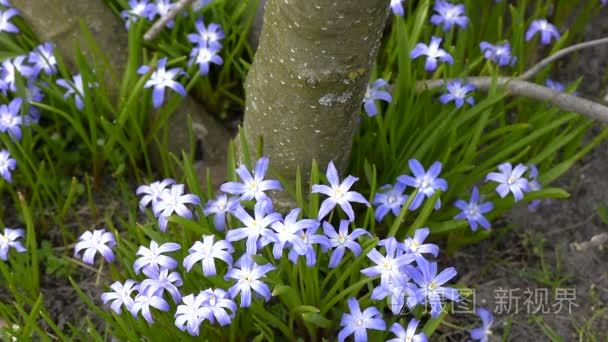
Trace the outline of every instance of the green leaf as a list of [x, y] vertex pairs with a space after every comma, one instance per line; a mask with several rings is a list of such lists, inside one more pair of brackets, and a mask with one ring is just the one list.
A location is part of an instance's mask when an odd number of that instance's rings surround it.
[[303, 320], [321, 328], [329, 328], [333, 326], [332, 321], [331, 321], [318, 313], [305, 313], [301, 315]]

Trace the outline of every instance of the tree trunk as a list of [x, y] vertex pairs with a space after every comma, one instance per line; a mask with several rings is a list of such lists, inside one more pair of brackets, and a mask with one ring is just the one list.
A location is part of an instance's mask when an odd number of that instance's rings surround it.
[[389, 12], [389, 0], [268, 0], [265, 7], [264, 22], [260, 42], [253, 64], [246, 81], [246, 106], [244, 128], [249, 146], [255, 146], [260, 136], [263, 140], [264, 154], [270, 156], [272, 168], [287, 180], [294, 180], [297, 167], [301, 168], [304, 179], [308, 179], [312, 160], [316, 159], [323, 169], [332, 160], [340, 170], [345, 168], [350, 154], [358, 116]]

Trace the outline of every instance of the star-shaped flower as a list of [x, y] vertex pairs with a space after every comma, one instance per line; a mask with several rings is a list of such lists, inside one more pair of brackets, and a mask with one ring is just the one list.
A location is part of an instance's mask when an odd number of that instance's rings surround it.
[[382, 90], [388, 86], [388, 82], [382, 79], [378, 79], [372, 84], [368, 86], [363, 101], [365, 110], [368, 116], [372, 117], [377, 115], [378, 111], [377, 107], [375, 103], [376, 100], [384, 101], [388, 103], [392, 102], [392, 97], [390, 93], [384, 90]]
[[104, 229], [99, 229], [101, 230], [87, 231], [80, 236], [79, 240], [76, 244], [74, 250], [74, 254], [76, 257], [80, 257], [79, 252], [84, 249], [84, 253], [82, 257], [83, 262], [90, 264], [94, 264], [94, 255], [98, 252], [102, 255], [107, 262], [112, 262], [114, 259], [114, 254], [111, 248], [113, 248], [116, 244], [116, 240], [112, 233], [109, 232]]
[[358, 256], [362, 250], [360, 245], [356, 241], [357, 238], [363, 235], [372, 235], [368, 232], [361, 228], [354, 229], [352, 233], [348, 234], [348, 229], [350, 222], [346, 220], [340, 220], [339, 232], [336, 232], [335, 228], [329, 223], [327, 221], [323, 222], [323, 229], [326, 236], [328, 237], [331, 247], [335, 248], [332, 253], [329, 263], [329, 268], [334, 268], [338, 266], [342, 259], [346, 248], [352, 251], [355, 256]]
[[480, 201], [479, 191], [477, 187], [473, 187], [470, 202], [466, 202], [462, 200], [455, 201], [454, 205], [463, 211], [453, 218], [457, 220], [464, 219], [468, 221], [472, 231], [476, 231], [479, 223], [485, 230], [490, 229], [490, 222], [482, 215], [493, 210], [493, 204], [490, 202], [479, 203]]
[[233, 260], [231, 254], [235, 250], [230, 243], [224, 240], [220, 240], [214, 243], [215, 235], [203, 235], [203, 242], [196, 241], [189, 250], [189, 255], [184, 259], [183, 263], [185, 268], [189, 272], [195, 263], [201, 261], [203, 273], [205, 277], [208, 277], [216, 275], [215, 259], [219, 259], [225, 262], [231, 267]]
[[0, 234], [0, 260], [6, 261], [8, 258], [8, 254], [10, 247], [14, 248], [17, 252], [22, 253], [26, 251], [26, 249], [18, 239], [23, 237], [26, 232], [22, 229], [13, 229], [6, 227], [3, 234]]
[[[180, 83], [175, 80], [179, 75], [185, 75], [184, 69], [177, 67], [166, 70], [167, 58], [163, 58], [158, 61], [156, 69], [144, 85], [144, 88], [153, 88], [152, 98], [153, 100], [153, 107], [158, 108], [163, 104], [165, 97], [165, 89], [168, 88], [173, 90], [182, 96], [186, 96], [186, 90]], [[144, 65], [138, 69], [138, 74], [145, 74], [150, 71], [150, 67]]]
[[240, 293], [241, 298], [240, 307], [249, 307], [251, 303], [251, 292], [252, 290], [259, 294], [267, 301], [271, 298], [271, 292], [268, 286], [259, 279], [265, 276], [270, 271], [274, 270], [275, 268], [272, 264], [268, 263], [263, 265], [259, 265], [253, 261], [252, 257], [248, 254], [244, 254], [237, 263], [239, 268], [234, 267], [228, 270], [225, 276], [225, 280], [234, 279], [237, 281], [228, 291], [230, 295], [233, 299]]
[[382, 319], [380, 311], [374, 307], [368, 307], [361, 313], [359, 302], [354, 298], [352, 297], [348, 299], [348, 306], [351, 313], [344, 313], [341, 320], [340, 324], [343, 328], [338, 335], [338, 341], [342, 342], [349, 336], [354, 333], [354, 340], [357, 342], [362, 342], [367, 341], [367, 329], [380, 330], [386, 330], [386, 322]]
[[425, 66], [425, 70], [430, 72], [435, 70], [437, 67], [437, 62], [439, 61], [451, 64], [455, 63], [452, 57], [447, 51], [439, 47], [443, 39], [438, 37], [433, 36], [429, 45], [422, 43], [418, 43], [411, 52], [411, 58], [416, 59], [421, 56], [427, 56]]
[[496, 191], [502, 199], [512, 192], [516, 202], [524, 198], [524, 192], [529, 191], [529, 183], [527, 179], [523, 178], [523, 174], [527, 171], [527, 167], [522, 164], [518, 164], [514, 169], [510, 163], [503, 163], [498, 166], [500, 173], [492, 172], [486, 176], [486, 182], [490, 180], [500, 183], [499, 184], [496, 189]]
[[[407, 175], [398, 176], [397, 181], [412, 187], [419, 188], [410, 206], [409, 210], [415, 210], [420, 207], [425, 197], [429, 198], [432, 197], [437, 190], [446, 191], [448, 187], [448, 185], [445, 179], [439, 177], [443, 165], [438, 161], [432, 164], [430, 168], [426, 171], [420, 162], [415, 159], [410, 159], [408, 162], [410, 169], [414, 175], [414, 177]], [[435, 206], [436, 211], [441, 207], [441, 200], [437, 199]]]
[[251, 200], [255, 198], [256, 201], [260, 201], [269, 199], [265, 192], [265, 191], [276, 190], [282, 190], [282, 186], [278, 180], [265, 180], [264, 178], [268, 168], [269, 160], [267, 156], [262, 156], [256, 163], [256, 165], [252, 175], [245, 165], [241, 165], [235, 170], [243, 182], [228, 182], [223, 184], [220, 189], [226, 193], [237, 195], [241, 195], [241, 200]]
[[136, 274], [139, 274], [142, 269], [146, 275], [149, 275], [159, 271], [161, 268], [172, 269], [176, 268], [178, 264], [176, 260], [168, 256], [161, 254], [164, 253], [171, 252], [181, 249], [180, 245], [176, 243], [165, 243], [159, 246], [156, 241], [152, 240], [150, 243], [150, 249], [140, 245], [136, 255], [142, 256], [134, 262], [133, 268]]

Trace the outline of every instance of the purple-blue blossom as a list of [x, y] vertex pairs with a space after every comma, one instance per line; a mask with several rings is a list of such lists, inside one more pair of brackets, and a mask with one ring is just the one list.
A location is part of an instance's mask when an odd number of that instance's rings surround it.
[[491, 224], [483, 214], [490, 212], [493, 208], [493, 204], [489, 202], [480, 203], [481, 201], [478, 188], [474, 186], [471, 193], [471, 197], [469, 203], [462, 200], [458, 200], [453, 204], [462, 211], [453, 218], [459, 220], [466, 219], [469, 223], [470, 227], [472, 231], [477, 231], [479, 223], [486, 230], [490, 229]]
[[22, 238], [25, 234], [25, 231], [22, 229], [13, 229], [5, 227], [3, 234], [0, 234], [0, 260], [6, 261], [8, 258], [8, 252], [11, 247], [15, 249], [18, 253], [22, 253], [26, 251], [26, 249], [18, 239]]
[[356, 298], [352, 297], [348, 299], [348, 305], [350, 313], [343, 313], [340, 324], [342, 328], [338, 335], [338, 341], [342, 342], [350, 335], [354, 334], [354, 341], [359, 342], [363, 342], [367, 341], [367, 330], [369, 329], [382, 331], [386, 329], [386, 324], [381, 315], [380, 311], [374, 307], [369, 307], [362, 311]]
[[423, 332], [416, 334], [417, 327], [420, 322], [416, 319], [412, 318], [408, 324], [407, 329], [404, 329], [399, 323], [395, 323], [391, 326], [390, 331], [395, 334], [396, 337], [386, 341], [389, 342], [398, 342], [402, 341], [415, 342], [427, 342], [428, 340], [427, 335]]
[[178, 272], [172, 272], [168, 269], [162, 269], [159, 271], [154, 270], [151, 274], [147, 274], [149, 278], [141, 282], [140, 287], [140, 293], [155, 294], [159, 296], [163, 295], [164, 291], [168, 292], [176, 304], [180, 303], [181, 299], [181, 295], [178, 288], [184, 284], [182, 278]]
[[503, 163], [498, 166], [500, 173], [492, 172], [487, 175], [485, 181], [494, 181], [500, 184], [496, 188], [497, 192], [502, 199], [512, 192], [516, 202], [523, 199], [525, 192], [529, 191], [529, 183], [527, 179], [523, 178], [523, 174], [527, 171], [527, 167], [522, 164], [518, 164], [514, 169], [510, 163]]
[[25, 90], [25, 100], [29, 105], [29, 111], [23, 119], [23, 124], [27, 126], [34, 124], [38, 124], [40, 117], [40, 109], [33, 103], [41, 103], [45, 96], [40, 87], [36, 86], [33, 81], [29, 81]]
[[370, 299], [375, 300], [383, 300], [389, 296], [389, 305], [392, 313], [399, 316], [407, 302], [408, 307], [412, 308], [417, 304], [418, 300], [416, 296], [416, 286], [410, 282], [410, 278], [407, 273], [410, 268], [414, 267], [410, 265], [407, 265], [402, 268], [401, 272], [392, 277], [386, 284], [381, 284], [373, 289]]
[[406, 187], [403, 183], [398, 182], [394, 185], [386, 184], [380, 188], [378, 193], [375, 194], [373, 204], [376, 207], [375, 212], [375, 217], [378, 222], [381, 222], [386, 215], [391, 211], [396, 216], [398, 216], [401, 210], [403, 205], [408, 199], [408, 195], [404, 194]]
[[222, 57], [218, 55], [221, 47], [218, 43], [213, 43], [207, 46], [205, 45], [198, 46], [192, 49], [190, 54], [190, 58], [189, 65], [196, 64], [198, 65], [200, 74], [204, 76], [208, 75], [210, 70], [210, 64], [222, 65], [223, 61]]
[[284, 249], [290, 247], [296, 250], [297, 255], [303, 255], [306, 253], [307, 247], [300, 235], [303, 230], [310, 228], [315, 228], [319, 226], [319, 222], [315, 220], [309, 219], [297, 220], [301, 210], [299, 208], [295, 208], [282, 220], [272, 223], [271, 227], [276, 233], [272, 236], [273, 242], [273, 254], [275, 259], [279, 259], [282, 257]]
[[231, 244], [225, 240], [221, 240], [214, 242], [215, 235], [203, 235], [203, 242], [197, 240], [188, 251], [189, 255], [184, 258], [183, 264], [187, 271], [189, 272], [196, 262], [201, 262], [204, 276], [208, 277], [216, 275], [215, 259], [219, 259], [225, 262], [230, 267], [233, 261], [231, 254], [235, 251]]
[[173, 269], [177, 267], [178, 263], [176, 260], [171, 257], [162, 254], [179, 250], [182, 247], [176, 243], [165, 243], [159, 246], [156, 241], [152, 240], [150, 243], [150, 248], [142, 246], [139, 247], [136, 255], [141, 256], [133, 263], [133, 268], [136, 274], [138, 274], [143, 270], [144, 274], [148, 275], [153, 274], [163, 268], [168, 269]]
[[245, 226], [245, 227], [229, 230], [226, 235], [226, 240], [232, 242], [247, 239], [246, 244], [246, 254], [255, 255], [258, 249], [263, 246], [259, 238], [264, 237], [268, 238], [268, 242], [270, 242], [274, 234], [272, 230], [269, 228], [271, 224], [281, 219], [281, 215], [278, 213], [268, 213], [271, 208], [271, 201], [260, 201], [255, 204], [254, 209], [254, 217], [251, 216], [246, 210], [239, 206], [235, 209], [234, 214]]
[[127, 30], [129, 29], [131, 24], [136, 22], [140, 18], [144, 18], [148, 20], [148, 21], [152, 21], [156, 15], [157, 8], [156, 8], [155, 4], [149, 2], [149, 0], [129, 0], [128, 5], [131, 9], [124, 10], [121, 12], [121, 16], [125, 21], [125, 25]]
[[72, 76], [72, 81], [70, 82], [64, 79], [59, 79], [55, 82], [60, 86], [66, 89], [66, 91], [64, 94], [64, 100], [72, 96], [74, 97], [76, 108], [81, 111], [84, 107], [83, 97], [85, 93], [84, 88], [82, 76], [81, 74], [77, 74]]
[[57, 71], [57, 60], [53, 53], [54, 47], [53, 43], [46, 42], [36, 47], [28, 56], [28, 61], [33, 65], [34, 70], [40, 70], [44, 71], [48, 75], [54, 75]]
[[217, 289], [208, 289], [201, 292], [200, 295], [203, 301], [201, 307], [201, 311], [203, 311], [205, 316], [209, 316], [210, 323], [214, 323], [216, 321], [222, 326], [230, 324], [235, 315], [237, 308], [236, 304], [230, 297], [229, 293], [218, 287]]
[[203, 212], [205, 216], [208, 216], [215, 213], [214, 222], [214, 226], [216, 230], [221, 231], [225, 231], [227, 223], [226, 222], [226, 217], [228, 213], [233, 213], [236, 207], [240, 205], [239, 197], [229, 197], [225, 194], [218, 194], [215, 200], [210, 199], [205, 205]]
[[430, 254], [437, 258], [439, 251], [439, 247], [435, 244], [428, 243], [424, 243], [424, 242], [430, 233], [429, 229], [425, 227], [416, 230], [413, 237], [407, 237], [404, 241], [401, 247], [405, 253], [411, 254], [419, 258], [423, 258], [422, 254]]
[[30, 79], [36, 76], [37, 72], [35, 68], [30, 66], [26, 62], [26, 56], [18, 56], [12, 59], [7, 59], [2, 62], [0, 69], [0, 89], [5, 96], [9, 91], [15, 93], [17, 90], [16, 86], [16, 82], [18, 75], [19, 75], [26, 79]]
[[450, 64], [455, 63], [452, 57], [446, 50], [439, 48], [443, 38], [433, 36], [429, 45], [422, 43], [418, 43], [411, 52], [410, 56], [412, 59], [416, 59], [422, 56], [426, 56], [425, 70], [429, 72], [434, 71], [437, 67], [438, 61]]
[[[414, 177], [407, 175], [402, 175], [397, 178], [397, 181], [407, 185], [418, 189], [418, 190], [409, 208], [411, 210], [415, 210], [420, 207], [425, 197], [428, 198], [432, 197], [437, 190], [447, 191], [448, 185], [445, 179], [439, 177], [442, 167], [441, 162], [437, 161], [431, 165], [427, 172], [417, 159], [409, 159], [408, 164], [410, 169], [414, 175]], [[441, 200], [438, 198], [434, 206], [437, 211], [441, 206]]]
[[304, 256], [306, 260], [306, 265], [309, 267], [316, 265], [316, 252], [314, 246], [315, 244], [320, 246], [322, 252], [325, 253], [330, 247], [330, 243], [326, 235], [316, 234], [320, 226], [316, 225], [305, 230], [299, 233], [297, 238], [303, 242], [305, 246], [305, 251], [300, 251], [295, 242], [288, 256], [289, 260], [296, 265], [299, 257], [300, 256]]
[[10, 154], [8, 150], [0, 150], [0, 175], [4, 180], [8, 182], [12, 182], [12, 171], [16, 169], [17, 163], [15, 159], [11, 158]]
[[[528, 185], [528, 191], [530, 192], [534, 191], [538, 191], [542, 189], [542, 185], [538, 179], [539, 174], [538, 169], [535, 164], [530, 164], [528, 170], [529, 170], [528, 174], [529, 178]], [[537, 199], [530, 202], [528, 206], [529, 210], [533, 211], [537, 210], [540, 205], [541, 200]]]
[[113, 291], [111, 292], [106, 292], [101, 295], [102, 302], [105, 304], [111, 302], [110, 308], [117, 314], [121, 314], [122, 310], [121, 311], [123, 304], [127, 310], [130, 311], [132, 307], [134, 302], [131, 294], [135, 291], [139, 291], [139, 284], [133, 280], [129, 279], [123, 284], [118, 281], [115, 282], [110, 286]]
[[[173, 0], [156, 0], [156, 14], [161, 18], [167, 15], [168, 13], [175, 5], [172, 1]], [[170, 20], [166, 25], [167, 28], [173, 28], [175, 22], [174, 20]]]
[[[144, 88], [153, 88], [152, 99], [154, 108], [158, 108], [163, 104], [165, 97], [165, 89], [168, 88], [176, 92], [182, 96], [186, 96], [186, 90], [180, 83], [175, 80], [175, 78], [181, 75], [188, 75], [182, 70], [184, 69], [177, 67], [166, 70], [167, 58], [162, 58], [158, 61], [156, 69], [144, 85]], [[144, 65], [138, 69], [138, 74], [145, 74], [147, 73], [152, 69], [148, 66]]]
[[541, 44], [546, 45], [550, 44], [552, 39], [559, 40], [560, 38], [560, 34], [555, 25], [551, 24], [545, 19], [541, 19], [539, 20], [534, 20], [526, 32], [525, 37], [525, 41], [530, 41], [535, 35], [540, 34], [540, 40]]
[[382, 79], [378, 79], [372, 84], [367, 86], [367, 90], [366, 91], [363, 102], [365, 111], [370, 118], [378, 114], [378, 109], [375, 103], [375, 100], [384, 101], [388, 103], [392, 102], [392, 96], [388, 91], [384, 90], [388, 85], [387, 81]]
[[161, 311], [168, 312], [170, 309], [170, 307], [166, 300], [159, 295], [153, 292], [140, 292], [135, 298], [132, 306], [130, 311], [133, 316], [137, 317], [139, 312], [140, 312], [149, 325], [150, 324], [154, 323], [150, 308], [151, 307], [155, 308]]
[[402, 3], [406, 0], [391, 0], [390, 7], [392, 11], [395, 15], [402, 16], [403, 18], [404, 14], [404, 8]]
[[225, 34], [220, 25], [215, 23], [211, 23], [206, 27], [203, 19], [196, 20], [195, 27], [198, 32], [194, 33], [188, 34], [188, 39], [191, 43], [199, 45], [200, 47], [207, 46], [214, 44], [220, 45], [221, 40], [225, 39]]
[[84, 232], [80, 237], [74, 248], [74, 256], [80, 258], [80, 252], [84, 250], [82, 257], [83, 262], [90, 265], [94, 264], [94, 260], [95, 254], [99, 252], [107, 262], [113, 262], [114, 258], [114, 254], [112, 248], [116, 245], [116, 241], [114, 235], [104, 229], [89, 231]]
[[387, 285], [401, 273], [403, 266], [407, 265], [414, 261], [414, 255], [410, 254], [399, 254], [398, 246], [397, 243], [387, 243], [385, 246], [385, 251], [386, 255], [382, 255], [378, 250], [373, 249], [366, 255], [375, 265], [361, 270], [361, 273], [369, 277], [381, 276], [381, 285]]
[[0, 32], [18, 33], [19, 29], [14, 24], [10, 22], [10, 19], [14, 16], [19, 14], [19, 11], [13, 8], [9, 8], [5, 10], [4, 11], [0, 10]]
[[419, 287], [416, 291], [416, 295], [420, 301], [426, 301], [423, 303], [430, 303], [431, 309], [431, 318], [437, 318], [442, 310], [442, 297], [455, 301], [459, 301], [460, 297], [457, 289], [449, 287], [442, 286], [457, 275], [455, 268], [451, 267], [445, 269], [437, 275], [437, 263], [433, 262], [429, 263], [426, 259], [417, 257], [416, 262], [419, 268], [414, 268], [409, 272], [411, 277]]
[[476, 89], [473, 84], [464, 84], [459, 80], [448, 81], [446, 88], [448, 92], [441, 95], [439, 100], [442, 104], [446, 104], [453, 101], [457, 108], [461, 108], [465, 102], [472, 106], [476, 103], [473, 97], [468, 94]]
[[486, 59], [495, 63], [501, 66], [512, 66], [517, 62], [517, 57], [512, 56], [511, 47], [509, 43], [499, 44], [493, 45], [488, 42], [484, 41], [480, 43], [480, 48], [485, 58]]
[[142, 211], [150, 204], [152, 205], [152, 208], [155, 208], [157, 204], [160, 200], [160, 196], [163, 191], [170, 185], [175, 184], [175, 180], [168, 178], [161, 181], [156, 181], [148, 185], [143, 185], [139, 186], [136, 190], [136, 195], [143, 195], [139, 202], [139, 206]]
[[175, 325], [182, 331], [187, 330], [190, 335], [195, 336], [199, 335], [200, 324], [206, 319], [210, 321], [213, 319], [211, 311], [202, 310], [202, 306], [205, 299], [201, 292], [198, 295], [190, 294], [186, 296], [182, 297], [182, 304], [178, 305], [174, 316], [175, 318]]
[[220, 188], [220, 190], [226, 193], [237, 195], [241, 195], [241, 200], [251, 200], [255, 198], [256, 201], [269, 200], [269, 199], [265, 191], [275, 190], [279, 191], [282, 190], [282, 186], [278, 180], [265, 180], [264, 178], [268, 168], [269, 161], [268, 157], [264, 156], [257, 161], [252, 175], [245, 165], [241, 165], [235, 170], [242, 182], [228, 182], [223, 184]]
[[453, 26], [459, 26], [463, 28], [467, 26], [469, 22], [469, 18], [465, 14], [465, 9], [464, 5], [460, 4], [453, 4], [443, 0], [437, 0], [434, 6], [434, 11], [437, 13], [432, 15], [430, 19], [431, 23], [437, 26], [443, 25], [443, 30], [447, 32], [447, 31], [451, 30]]
[[16, 140], [20, 140], [22, 136], [21, 126], [23, 123], [23, 118], [20, 113], [20, 109], [22, 104], [22, 98], [14, 98], [8, 105], [4, 104], [0, 106], [0, 132], [9, 134], [11, 138]]
[[198, 196], [191, 194], [184, 194], [184, 184], [173, 184], [170, 189], [166, 189], [161, 192], [159, 200], [154, 208], [154, 214], [158, 217], [160, 230], [165, 233], [167, 226], [167, 218], [174, 213], [184, 218], [191, 219], [192, 217], [192, 212], [188, 209], [187, 204], [191, 204], [196, 206], [200, 205], [200, 200]]
[[325, 221], [323, 223], [323, 230], [329, 241], [331, 247], [334, 248], [329, 263], [329, 268], [336, 268], [342, 260], [347, 247], [357, 257], [362, 251], [361, 246], [355, 241], [362, 235], [371, 235], [369, 232], [361, 228], [356, 228], [349, 235], [348, 229], [351, 222], [342, 219], [339, 224], [339, 228], [338, 233], [335, 229], [329, 222]]
[[359, 193], [354, 191], [350, 191], [350, 189], [355, 182], [359, 179], [349, 175], [340, 183], [338, 173], [332, 161], [330, 161], [327, 168], [326, 177], [331, 186], [316, 184], [312, 186], [312, 193], [321, 193], [329, 196], [321, 204], [318, 215], [318, 220], [320, 221], [335, 208], [338, 204], [346, 214], [351, 222], [356, 218], [350, 202], [355, 202], [364, 204], [370, 206], [369, 202]]
[[236, 298], [236, 296], [240, 294], [241, 298], [240, 305], [242, 308], [251, 306], [252, 294], [252, 290], [261, 296], [267, 301], [271, 298], [272, 294], [268, 286], [259, 279], [266, 276], [265, 275], [276, 268], [270, 263], [259, 265], [253, 261], [252, 256], [248, 254], [244, 254], [237, 262], [233, 268], [229, 269], [225, 276], [225, 280], [232, 279], [236, 280], [236, 282], [228, 291], [232, 299]]
[[489, 336], [492, 335], [491, 327], [494, 322], [494, 317], [491, 312], [484, 308], [477, 308], [476, 313], [482, 321], [482, 325], [480, 327], [472, 329], [470, 332], [471, 339], [475, 341], [485, 342], [489, 342]]

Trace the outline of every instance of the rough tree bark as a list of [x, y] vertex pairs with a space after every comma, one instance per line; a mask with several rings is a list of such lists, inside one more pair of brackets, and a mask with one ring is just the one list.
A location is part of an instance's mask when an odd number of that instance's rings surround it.
[[[100, 0], [11, 0], [12, 5], [20, 10], [21, 14], [32, 28], [40, 40], [53, 42], [56, 46], [56, 52], [62, 56], [71, 72], [76, 72], [76, 50], [77, 46], [84, 49], [83, 53], [91, 55], [86, 49], [87, 45], [80, 27], [79, 21], [83, 20], [93, 34], [99, 46], [113, 64], [115, 74], [120, 78], [126, 66], [128, 54], [128, 37], [122, 20], [113, 14], [111, 10]], [[169, 122], [169, 150], [181, 156], [181, 149], [189, 151], [189, 141], [187, 131], [187, 114], [192, 116], [194, 133], [202, 146], [203, 160], [196, 165], [200, 170], [199, 174], [204, 177], [204, 168], [210, 167], [214, 176], [214, 182], [217, 186], [223, 181], [225, 174], [225, 160], [227, 143], [230, 139], [229, 133], [191, 97], [186, 97], [181, 103]], [[118, 94], [120, 84], [111, 83], [107, 78], [109, 89], [114, 97]]]
[[244, 125], [247, 140], [250, 146], [255, 146], [260, 136], [263, 140], [264, 154], [269, 155], [273, 167], [284, 179], [293, 180], [298, 166], [303, 172], [304, 180], [308, 177], [312, 160], [316, 159], [323, 168], [332, 160], [338, 168], [343, 169], [349, 158], [358, 115], [381, 40], [382, 33], [389, 13], [389, 0], [268, 0], [265, 8], [264, 21], [258, 49], [253, 64], [246, 81], [246, 107]]

